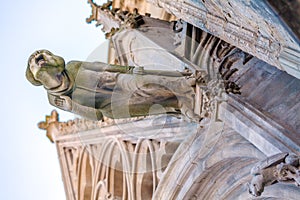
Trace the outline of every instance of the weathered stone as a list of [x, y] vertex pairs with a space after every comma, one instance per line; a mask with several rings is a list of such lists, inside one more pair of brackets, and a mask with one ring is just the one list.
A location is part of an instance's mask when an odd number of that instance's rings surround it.
[[33, 85], [43, 85], [47, 91], [50, 104], [67, 111], [95, 120], [100, 120], [105, 116], [111, 118], [126, 118], [156, 114], [179, 114], [179, 111], [190, 119], [199, 121], [201, 117], [194, 115], [194, 98], [195, 94], [193, 89], [197, 80], [193, 77], [187, 77], [178, 72], [158, 71], [143, 70], [139, 73], [135, 72], [134, 67], [111, 65], [98, 62], [91, 63], [87, 62], [73, 61], [69, 62], [66, 67], [63, 58], [57, 56], [46, 50], [41, 50], [34, 53], [30, 56], [26, 73], [27, 78]]
[[[196, 86], [196, 97], [194, 111], [199, 115], [208, 112], [211, 116], [198, 123], [192, 123], [167, 115], [156, 115], [122, 119], [106, 119], [97, 122], [84, 119], [77, 119], [59, 123], [57, 113], [53, 112], [45, 121], [40, 123], [40, 127], [47, 130], [47, 136], [56, 143], [62, 168], [67, 197], [72, 200], [97, 199], [253, 199], [249, 191], [260, 199], [300, 199], [299, 178], [300, 173], [299, 112], [300, 105], [298, 100], [300, 89], [299, 80], [255, 57], [241, 50], [246, 50], [270, 63], [275, 63], [278, 68], [282, 67], [297, 72], [298, 68], [298, 48], [291, 39], [290, 31], [283, 29], [281, 23], [271, 24], [280, 20], [266, 7], [265, 1], [242, 1], [238, 0], [222, 1], [189, 1], [150, 0], [158, 5], [190, 21], [181, 23], [182, 27], [175, 29], [172, 23], [164, 22], [145, 17], [145, 23], [137, 29], [127, 28], [118, 32], [112, 38], [118, 62], [122, 65], [144, 66], [130, 70], [140, 76], [147, 72], [157, 75], [150, 70], [167, 70], [169, 75], [179, 71], [186, 75], [193, 73], [198, 82]], [[129, 0], [116, 0], [112, 4], [132, 12], [137, 7], [137, 1]], [[227, 40], [230, 44], [199, 29], [199, 27]], [[86, 78], [77, 77], [82, 81], [95, 83]], [[33, 84], [40, 84], [38, 80], [32, 79]], [[38, 63], [43, 64], [44, 60], [39, 58]], [[32, 69], [33, 74], [38, 70]]]
[[[268, 63], [288, 72], [292, 75], [300, 79], [299, 68], [299, 56], [300, 48], [299, 39], [295, 38], [282, 22], [276, 13], [268, 6], [267, 2], [271, 2], [272, 5], [277, 4], [270, 1], [243, 1], [239, 0], [223, 1], [217, 1], [207, 0], [203, 1], [197, 0], [190, 0], [186, 1], [178, 0], [147, 0], [155, 5], [163, 8], [167, 11], [179, 18], [184, 20], [191, 24], [204, 30], [239, 48], [244, 51], [261, 59]], [[285, 15], [280, 13], [283, 16], [287, 16], [290, 20], [286, 19], [296, 33], [299, 32], [299, 20], [297, 17], [297, 10]], [[287, 10], [293, 10], [300, 6], [298, 1], [291, 3], [284, 3], [282, 1], [274, 7], [280, 8], [280, 4], [292, 4], [296, 6]]]
[[253, 177], [249, 186], [249, 192], [254, 196], [260, 196], [263, 192], [265, 187], [279, 182], [293, 183], [299, 187], [300, 185], [300, 156], [293, 154], [286, 153], [282, 153], [271, 156], [255, 165], [251, 170]]

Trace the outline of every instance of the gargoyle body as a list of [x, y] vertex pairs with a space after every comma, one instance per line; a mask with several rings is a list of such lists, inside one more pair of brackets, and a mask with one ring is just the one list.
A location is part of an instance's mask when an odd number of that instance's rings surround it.
[[150, 114], [157, 114], [170, 113], [177, 114], [181, 113], [191, 119], [195, 119], [198, 117], [193, 113], [195, 77], [183, 76], [180, 72], [163, 71], [137, 70], [130, 66], [125, 66], [111, 65], [99, 62], [92, 62], [71, 61], [66, 66], [63, 58], [55, 55], [46, 50], [40, 50], [32, 54], [29, 59], [26, 74], [28, 80], [34, 85], [43, 85], [47, 91], [50, 104], [67, 111], [69, 111], [89, 119], [100, 120], [104, 116], [111, 118], [125, 118], [141, 116], [146, 116]]

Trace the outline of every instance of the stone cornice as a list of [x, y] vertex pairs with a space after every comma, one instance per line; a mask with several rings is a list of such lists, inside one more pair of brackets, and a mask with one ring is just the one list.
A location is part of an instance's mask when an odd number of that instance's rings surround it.
[[197, 124], [188, 122], [177, 116], [157, 115], [149, 116], [118, 119], [112, 119], [106, 118], [102, 121], [95, 121], [77, 118], [66, 122], [60, 122], [58, 118], [58, 114], [56, 110], [52, 110], [51, 115], [47, 116], [45, 120], [37, 124], [40, 129], [46, 130], [46, 134], [51, 142], [60, 142], [61, 144], [65, 142], [67, 146], [77, 145], [81, 145], [82, 142], [93, 143], [97, 143], [98, 139], [100, 141], [111, 137], [116, 138], [121, 138], [124, 140], [136, 141], [140, 138], [149, 139], [159, 139], [163, 138], [167, 140], [176, 140], [184, 137], [186, 133], [198, 126]]
[[[255, 56], [264, 61], [281, 69], [300, 79], [300, 67], [299, 58], [300, 46], [285, 29], [276, 16], [263, 1], [259, 1], [251, 2], [251, 4], [236, 0], [232, 1], [221, 1], [221, 3], [217, 3], [209, 0], [203, 1], [190, 0], [186, 1], [178, 0], [147, 0], [156, 6], [162, 7], [167, 11], [179, 18], [200, 28], [203, 30], [212, 34], [250, 54]], [[255, 8], [250, 6], [256, 6]]]
[[126, 119], [114, 120], [107, 118], [106, 118], [102, 121], [94, 121], [86, 119], [81, 119], [77, 118], [73, 120], [69, 120], [66, 122], [60, 122], [59, 120], [59, 116], [56, 110], [52, 110], [51, 115], [47, 115], [45, 118], [45, 121], [39, 122], [38, 125], [39, 128], [47, 131], [46, 135], [52, 143], [53, 142], [55, 141], [57, 137], [65, 135], [75, 134], [79, 132], [82, 132], [95, 129], [99, 129], [104, 127], [111, 126], [117, 123], [121, 124], [124, 123], [135, 121], [145, 118], [146, 117], [140, 117], [130, 118]]

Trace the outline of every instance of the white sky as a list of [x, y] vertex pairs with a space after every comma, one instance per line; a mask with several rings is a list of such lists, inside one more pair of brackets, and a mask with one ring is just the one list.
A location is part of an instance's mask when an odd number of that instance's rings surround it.
[[[45, 137], [45, 131], [37, 129], [37, 122], [44, 120], [45, 115], [50, 113], [53, 108], [48, 103], [46, 93], [42, 87], [34, 87], [25, 79], [25, 72], [28, 57], [37, 49], [48, 49], [54, 53], [63, 56], [66, 61], [73, 60], [85, 60], [95, 48], [105, 41], [101, 30], [93, 25], [86, 24], [85, 18], [89, 17], [91, 9], [86, 0], [48, 0], [7, 1], [1, 0], [0, 5], [0, 34], [1, 84], [2, 95], [0, 99], [1, 111], [1, 133], [2, 139], [0, 153], [1, 164], [0, 169], [0, 199], [25, 200], [55, 200], [66, 199], [55, 146]], [[68, 120], [74, 116], [61, 114], [61, 120]], [[103, 54], [108, 50], [103, 49]]]

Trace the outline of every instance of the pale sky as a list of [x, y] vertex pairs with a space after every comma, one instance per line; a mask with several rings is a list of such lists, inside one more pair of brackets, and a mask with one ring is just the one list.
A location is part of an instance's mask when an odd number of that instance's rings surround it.
[[[45, 90], [41, 87], [34, 87], [25, 79], [25, 71], [30, 54], [39, 49], [47, 49], [65, 58], [66, 61], [73, 60], [86, 60], [93, 51], [103, 43], [104, 37], [100, 28], [96, 28], [93, 24], [86, 24], [85, 18], [89, 17], [91, 9], [86, 0], [48, 0], [6, 1], [2, 0], [0, 4], [1, 16], [0, 20], [1, 24], [0, 50], [2, 75], [1, 82], [1, 134], [2, 138], [0, 156], [1, 161], [0, 170], [0, 199], [19, 200], [64, 200], [65, 196], [56, 148], [46, 137], [45, 132], [37, 128], [37, 122], [44, 120], [45, 115], [50, 113], [53, 107], [48, 104]], [[74, 116], [61, 114], [61, 121], [70, 119]], [[106, 53], [107, 49], [100, 47], [98, 53]]]

